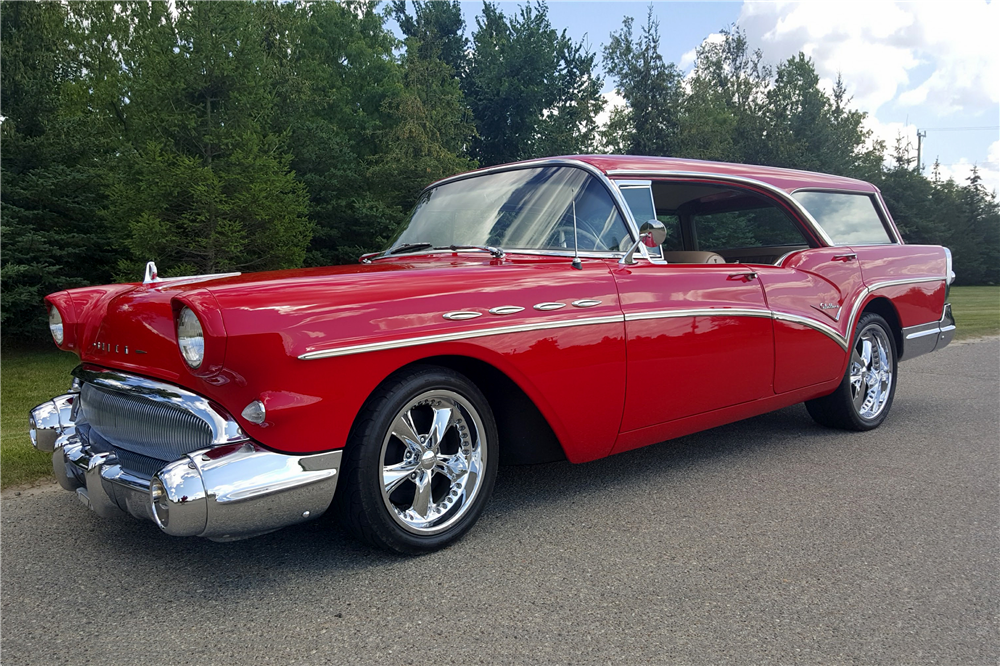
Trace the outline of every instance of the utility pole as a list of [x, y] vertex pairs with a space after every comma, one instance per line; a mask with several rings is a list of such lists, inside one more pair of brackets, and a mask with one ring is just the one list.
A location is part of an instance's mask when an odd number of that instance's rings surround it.
[[926, 130], [922, 131], [918, 129], [917, 134], [917, 159], [916, 170], [918, 174], [922, 174], [922, 166], [921, 162], [922, 150], [922, 138], [925, 138], [927, 135]]

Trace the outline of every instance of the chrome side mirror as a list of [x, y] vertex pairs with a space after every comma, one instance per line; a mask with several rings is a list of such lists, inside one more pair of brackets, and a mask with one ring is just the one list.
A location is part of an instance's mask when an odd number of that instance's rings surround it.
[[619, 262], [619, 264], [626, 265], [631, 265], [637, 263], [634, 254], [638, 249], [640, 244], [650, 247], [656, 247], [660, 245], [665, 241], [667, 233], [665, 225], [657, 219], [649, 219], [640, 228], [640, 234], [639, 238], [629, 249]]

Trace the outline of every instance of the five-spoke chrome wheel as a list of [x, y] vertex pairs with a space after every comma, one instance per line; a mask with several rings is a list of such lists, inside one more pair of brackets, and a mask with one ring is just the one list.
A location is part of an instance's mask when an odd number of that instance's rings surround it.
[[497, 426], [489, 403], [478, 386], [454, 369], [430, 365], [415, 365], [400, 370], [389, 377], [372, 393], [355, 422], [343, 459], [342, 474], [334, 499], [342, 523], [363, 541], [401, 553], [429, 552], [446, 546], [470, 530], [484, 510], [495, 483], [499, 455]]
[[846, 371], [838, 387], [830, 394], [807, 401], [806, 406], [809, 413], [817, 422], [825, 426], [860, 431], [869, 430], [876, 427], [886, 418], [893, 401], [897, 363], [897, 354], [892, 329], [884, 317], [874, 312], [865, 312], [856, 325]]
[[394, 520], [406, 530], [418, 534], [435, 534], [447, 529], [464, 515], [472, 505], [482, 484], [482, 473], [487, 453], [482, 445], [483, 424], [477, 410], [467, 399], [450, 390], [436, 389], [424, 392], [410, 400], [394, 417], [382, 443], [381, 462], [382, 499]]
[[886, 333], [880, 325], [871, 324], [862, 330], [856, 339], [849, 370], [852, 402], [857, 413], [862, 419], [872, 419], [878, 416], [886, 406], [893, 380], [892, 348]]

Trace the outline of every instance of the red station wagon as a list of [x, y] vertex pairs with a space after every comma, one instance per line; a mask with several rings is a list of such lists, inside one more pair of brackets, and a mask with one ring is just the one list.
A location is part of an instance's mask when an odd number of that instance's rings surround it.
[[947, 248], [904, 244], [876, 187], [853, 179], [775, 168], [654, 157], [578, 156], [522, 162], [455, 176], [429, 186], [389, 247], [351, 266], [160, 279], [151, 261], [141, 283], [72, 289], [46, 297], [54, 343], [80, 356], [71, 390], [31, 411], [31, 438], [37, 449], [52, 453], [55, 477], [99, 515], [149, 518], [168, 534], [232, 541], [336, 512], [349, 530], [371, 544], [406, 554], [438, 549], [463, 535], [480, 517], [493, 489], [499, 463], [586, 462], [803, 402], [822, 425], [851, 430], [875, 429], [887, 417], [896, 387], [898, 362], [947, 346], [955, 328], [946, 295], [954, 276]]

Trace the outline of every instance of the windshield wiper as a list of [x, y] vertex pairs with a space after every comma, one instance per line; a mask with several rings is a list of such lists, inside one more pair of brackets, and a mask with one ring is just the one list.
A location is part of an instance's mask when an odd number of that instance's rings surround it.
[[433, 249], [448, 249], [453, 251], [464, 250], [476, 250], [490, 253], [494, 258], [503, 258], [505, 254], [504, 250], [500, 247], [477, 245], [452, 245], [448, 246], [436, 247]]
[[432, 243], [424, 242], [419, 242], [417, 243], [405, 243], [386, 251], [384, 255], [400, 254], [423, 249], [433, 249]]

